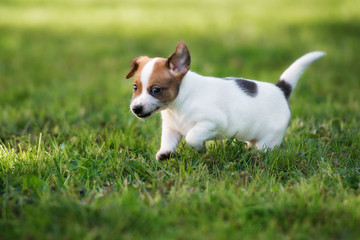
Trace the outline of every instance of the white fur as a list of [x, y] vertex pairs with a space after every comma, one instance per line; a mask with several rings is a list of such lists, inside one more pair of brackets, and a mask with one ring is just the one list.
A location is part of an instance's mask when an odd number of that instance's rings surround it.
[[[184, 136], [187, 143], [196, 150], [203, 150], [205, 141], [219, 137], [224, 137], [228, 138], [235, 137], [241, 140], [255, 142], [258, 148], [272, 148], [280, 144], [287, 129], [290, 119], [290, 111], [288, 103], [281, 89], [275, 85], [264, 82], [254, 81], [257, 85], [257, 96], [250, 96], [237, 86], [235, 81], [203, 76], [190, 71], [188, 71], [184, 77], [180, 86], [179, 94], [176, 98], [165, 110], [161, 111], [162, 119], [162, 130], [161, 147], [156, 156], [157, 159], [161, 159], [161, 155], [167, 155], [174, 152], [180, 140]], [[304, 55], [293, 64], [282, 74], [281, 79], [288, 83], [294, 88], [299, 77], [307, 66], [318, 58], [325, 54], [321, 52], [315, 52]]]

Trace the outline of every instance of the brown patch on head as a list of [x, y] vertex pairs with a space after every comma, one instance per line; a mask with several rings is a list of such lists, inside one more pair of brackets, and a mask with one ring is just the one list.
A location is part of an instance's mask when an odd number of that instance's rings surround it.
[[[172, 102], [177, 97], [182, 79], [189, 70], [190, 68], [190, 53], [184, 41], [179, 41], [175, 51], [168, 59], [161, 58], [157, 58], [155, 63], [147, 85], [147, 92], [162, 103], [166, 105]], [[127, 78], [131, 78], [134, 74], [134, 79], [133, 86], [134, 84], [133, 99], [142, 93], [143, 88], [141, 80], [141, 73], [145, 65], [153, 59], [144, 56], [133, 59], [131, 64], [132, 68], [126, 77]]]
[[[168, 64], [167, 59], [160, 58], [155, 62], [152, 75], [150, 77], [147, 89], [148, 93], [163, 103], [168, 104], [174, 100], [178, 96], [179, 89], [183, 75], [175, 74], [168, 68]], [[151, 93], [153, 87], [161, 89], [160, 93], [156, 94]]]
[[133, 92], [133, 98], [141, 94], [142, 90], [142, 84], [140, 78], [141, 72], [144, 66], [151, 60], [149, 57], [145, 56], [139, 56], [141, 57], [134, 58], [131, 63], [131, 66], [132, 68], [126, 77], [127, 79], [132, 77], [134, 74], [134, 78], [133, 87], [134, 85]]
[[[160, 58], [155, 62], [152, 75], [150, 77], [148, 85], [147, 90], [152, 96], [156, 98], [161, 102], [166, 105], [170, 103], [177, 97], [179, 90], [180, 85], [183, 78], [190, 69], [190, 53], [184, 41], [180, 40], [177, 45], [176, 50], [166, 59]], [[153, 88], [155, 88], [156, 92], [152, 92]]]

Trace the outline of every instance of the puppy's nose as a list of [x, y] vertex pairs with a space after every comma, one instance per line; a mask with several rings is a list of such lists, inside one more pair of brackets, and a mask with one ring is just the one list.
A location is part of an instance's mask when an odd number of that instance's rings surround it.
[[143, 107], [141, 105], [137, 105], [133, 107], [132, 110], [135, 114], [139, 114], [142, 113]]

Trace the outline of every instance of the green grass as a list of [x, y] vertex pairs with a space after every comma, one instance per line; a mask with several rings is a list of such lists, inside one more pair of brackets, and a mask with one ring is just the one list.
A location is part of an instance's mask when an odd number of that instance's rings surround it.
[[[131, 1], [84, 1], [2, 0], [0, 7], [0, 239], [280, 239], [360, 239], [360, 79], [360, 44], [360, 2], [355, 0], [288, 1], [284, 0], [227, 1]], [[174, 157], [168, 161], [157, 162], [154, 156], [160, 145], [160, 119], [158, 115], [144, 121], [136, 119], [129, 111], [132, 83], [125, 79], [132, 58], [140, 55], [167, 56], [172, 53], [179, 39], [186, 40], [192, 55], [192, 70], [204, 75], [246, 77], [275, 83], [285, 68], [304, 53], [315, 50], [327, 51], [327, 55], [307, 69], [290, 99], [292, 122], [281, 146], [268, 153], [246, 148], [242, 142], [228, 140], [208, 143], [208, 152], [203, 154], [196, 153], [182, 142]]]

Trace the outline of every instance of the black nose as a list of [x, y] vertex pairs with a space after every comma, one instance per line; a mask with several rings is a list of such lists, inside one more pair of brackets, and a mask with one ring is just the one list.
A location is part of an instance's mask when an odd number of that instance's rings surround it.
[[142, 113], [143, 107], [141, 105], [137, 105], [133, 107], [132, 110], [135, 114], [139, 114]]

